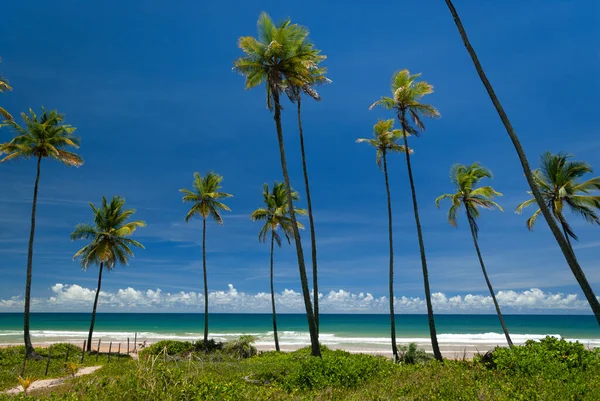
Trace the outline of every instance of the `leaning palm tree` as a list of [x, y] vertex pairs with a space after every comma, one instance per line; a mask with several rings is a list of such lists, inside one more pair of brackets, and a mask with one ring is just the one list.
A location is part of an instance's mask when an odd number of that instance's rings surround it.
[[79, 140], [72, 135], [77, 128], [64, 124], [64, 115], [54, 111], [48, 112], [42, 107], [42, 114], [38, 117], [30, 108], [30, 115], [20, 113], [25, 123], [23, 127], [12, 120], [6, 120], [0, 127], [9, 127], [14, 131], [15, 137], [9, 142], [0, 144], [0, 154], [7, 154], [0, 162], [23, 158], [27, 159], [33, 157], [37, 160], [37, 171], [33, 194], [31, 222], [27, 259], [27, 268], [24, 307], [24, 339], [27, 357], [39, 358], [32, 347], [30, 335], [30, 306], [32, 271], [33, 250], [38, 189], [42, 159], [47, 158], [58, 160], [69, 166], [77, 167], [83, 165], [83, 159], [78, 155], [65, 149], [72, 148], [79, 148]]
[[146, 225], [144, 221], [127, 221], [135, 213], [135, 209], [124, 209], [125, 200], [115, 195], [109, 204], [104, 196], [99, 208], [90, 203], [94, 218], [94, 224], [78, 224], [70, 236], [71, 240], [85, 239], [91, 241], [74, 255], [73, 259], [79, 258], [83, 269], [86, 270], [92, 264], [99, 265], [99, 274], [87, 343], [87, 352], [91, 352], [91, 346], [97, 307], [101, 286], [103, 270], [112, 271], [118, 263], [128, 266], [129, 258], [134, 256], [131, 247], [144, 248], [142, 244], [130, 238], [135, 230]]
[[297, 119], [298, 123], [301, 155], [308, 211], [309, 225], [311, 244], [312, 269], [313, 277], [313, 305], [316, 330], [319, 331], [319, 301], [318, 278], [316, 235], [315, 231], [313, 213], [308, 174], [304, 141], [303, 129], [301, 115], [301, 107], [302, 93], [320, 102], [321, 98], [314, 86], [330, 83], [331, 82], [325, 75], [327, 71], [325, 67], [318, 67], [319, 63], [326, 59], [326, 56], [320, 54], [320, 50], [314, 48], [311, 43], [306, 43], [306, 58], [311, 60], [314, 65], [310, 70], [310, 82], [296, 81], [292, 78], [286, 82], [286, 92], [291, 101], [297, 104]]
[[451, 206], [448, 213], [448, 220], [451, 225], [457, 227], [457, 214], [461, 207], [464, 206], [467, 219], [471, 232], [475, 248], [486, 283], [491, 296], [501, 325], [509, 347], [512, 347], [513, 344], [506, 326], [492, 286], [487, 273], [481, 254], [478, 242], [478, 234], [479, 230], [476, 219], [480, 216], [480, 209], [492, 209], [497, 208], [502, 211], [502, 207], [491, 199], [495, 196], [502, 196], [502, 194], [496, 191], [490, 186], [475, 188], [481, 179], [486, 178], [492, 178], [492, 172], [476, 162], [469, 166], [465, 166], [461, 164], [457, 164], [452, 167], [450, 171], [450, 177], [452, 182], [456, 187], [456, 192], [451, 194], [443, 194], [435, 200], [436, 205], [439, 209], [441, 200], [447, 199], [451, 201]]
[[389, 255], [389, 300], [390, 314], [391, 342], [394, 359], [397, 363], [399, 360], [398, 351], [396, 341], [395, 312], [394, 309], [394, 264], [393, 239], [393, 226], [391, 199], [388, 176], [387, 161], [387, 157], [388, 153], [401, 152], [407, 153], [407, 147], [398, 143], [401, 139], [402, 135], [402, 131], [393, 128], [394, 123], [394, 119], [388, 120], [380, 120], [374, 127], [374, 133], [373, 138], [367, 139], [362, 138], [357, 140], [357, 143], [367, 143], [376, 149], [376, 164], [384, 173], [386, 192], [387, 197], [388, 219]]
[[[275, 299], [274, 284], [274, 246], [275, 242], [280, 248], [282, 244], [281, 236], [276, 232], [280, 229], [288, 243], [292, 243], [290, 239], [293, 234], [292, 225], [292, 221], [289, 215], [289, 210], [287, 200], [287, 189], [283, 183], [274, 182], [271, 192], [267, 183], [263, 185], [263, 199], [265, 207], [259, 208], [252, 212], [251, 217], [252, 221], [264, 221], [264, 224], [259, 232], [259, 241], [265, 243], [270, 233], [270, 281], [271, 299], [273, 319], [274, 339], [276, 351], [280, 351], [277, 328]], [[298, 215], [307, 215], [305, 210], [296, 208], [294, 212]], [[292, 197], [295, 201], [299, 199], [299, 195], [296, 191], [292, 191]], [[303, 224], [297, 223], [299, 228], [303, 228]]]
[[[233, 69], [245, 76], [245, 89], [251, 89], [264, 82], [266, 87], [267, 108], [274, 113], [274, 117], [280, 154], [281, 165], [285, 187], [291, 188], [286, 159], [281, 121], [281, 109], [280, 96], [286, 88], [285, 82], [295, 82], [297, 86], [301, 82], [310, 83], [312, 78], [311, 68], [316, 67], [312, 54], [307, 56], [307, 42], [308, 30], [288, 20], [275, 24], [267, 14], [263, 12], [259, 17], [257, 25], [258, 29], [258, 38], [248, 36], [239, 38], [238, 45], [245, 55], [235, 61]], [[306, 271], [304, 256], [299, 230], [297, 224], [291, 192], [288, 191], [288, 203], [297, 256], [301, 284], [311, 342], [311, 356], [321, 356], [318, 337]]]
[[[1, 76], [0, 77], [0, 92], [11, 91], [12, 89], [7, 80]], [[6, 120], [12, 120], [13, 118], [4, 108], [0, 107], [0, 116], [1, 116]]]
[[[408, 149], [408, 134], [418, 135], [420, 130], [425, 130], [421, 117], [428, 117], [435, 118], [441, 116], [436, 108], [431, 105], [420, 102], [421, 98], [433, 92], [433, 86], [424, 81], [416, 81], [420, 74], [411, 75], [408, 70], [401, 70], [393, 75], [391, 87], [392, 97], [383, 97], [371, 105], [370, 109], [379, 106], [394, 111], [400, 123], [403, 135], [404, 145]], [[438, 344], [432, 305], [424, 243], [420, 221], [416, 194], [411, 165], [410, 152], [405, 152], [406, 161], [413, 204], [414, 213], [418, 237], [423, 275], [429, 325], [433, 352], [435, 357], [439, 362], [443, 360]], [[408, 117], [409, 115], [416, 128], [409, 123]]]
[[185, 193], [181, 201], [194, 203], [184, 219], [187, 222], [195, 216], [200, 216], [203, 221], [202, 254], [203, 260], [204, 303], [204, 344], [207, 345], [208, 339], [208, 290], [207, 279], [206, 256], [206, 225], [207, 219], [211, 218], [221, 225], [223, 224], [223, 220], [221, 216], [221, 211], [230, 211], [229, 207], [218, 200], [232, 197], [233, 195], [219, 191], [223, 177], [213, 172], [209, 172], [206, 176], [202, 177], [198, 172], [194, 173], [193, 190], [181, 189], [180, 192]]
[[[591, 166], [584, 162], [567, 160], [573, 156], [561, 153], [556, 154], [545, 152], [541, 158], [541, 168], [533, 172], [534, 178], [547, 206], [551, 211], [555, 219], [561, 226], [569, 246], [572, 250], [571, 238], [578, 240], [577, 236], [568, 222], [564, 214], [565, 205], [573, 213], [582, 217], [587, 221], [594, 224], [600, 224], [600, 218], [597, 213], [600, 206], [600, 195], [590, 195], [590, 192], [600, 190], [600, 177], [595, 177], [583, 182], [578, 182], [585, 174], [593, 172]], [[532, 230], [541, 210], [537, 209], [526, 222], [528, 229]], [[517, 207], [516, 212], [520, 214], [524, 208], [537, 203], [534, 197], [522, 203]]]
[[513, 127], [507, 115], [499, 101], [483, 69], [475, 51], [470, 43], [469, 39], [456, 10], [451, 0], [445, 0], [453, 18], [465, 46], [473, 62], [477, 72], [504, 125], [507, 132], [514, 146], [518, 156], [527, 181], [533, 196], [540, 208], [541, 213], [544, 217], [560, 248], [573, 274], [589, 303], [599, 325], [600, 325], [600, 301], [596, 296], [587, 279], [575, 255], [570, 248], [567, 238], [563, 235], [551, 212], [550, 208], [545, 204], [543, 196], [537, 186], [536, 181], [530, 168], [525, 152]]

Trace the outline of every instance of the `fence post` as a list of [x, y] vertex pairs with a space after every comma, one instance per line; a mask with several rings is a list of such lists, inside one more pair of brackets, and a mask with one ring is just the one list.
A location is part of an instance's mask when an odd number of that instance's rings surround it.
[[118, 350], [117, 355], [118, 361], [120, 361], [121, 355], [121, 343], [119, 342]]
[[45, 376], [49, 375], [48, 374], [49, 367], [51, 358], [51, 354], [52, 346], [51, 344], [48, 349], [48, 354], [46, 366], [45, 371]]
[[112, 345], [112, 341], [111, 341], [109, 346], [108, 357], [108, 361], [107, 363], [111, 362], [110, 361], [111, 353]]
[[22, 369], [21, 373], [21, 377], [25, 377], [26, 364], [27, 360], [27, 353], [25, 353], [25, 357], [24, 357]]
[[65, 362], [68, 362], [70, 348], [68, 346], [67, 349], [65, 358]]
[[127, 339], [127, 355], [129, 355], [130, 345], [129, 340], [129, 336]]
[[98, 359], [100, 352], [101, 339], [98, 340], [98, 345], [96, 357], [96, 361], [98, 361]]
[[86, 346], [87, 340], [84, 340], [82, 350], [81, 360], [80, 363], [83, 363], [84, 362], [84, 358]]
[[134, 338], [134, 348], [133, 352], [135, 353], [137, 350], [137, 333], [136, 331]]

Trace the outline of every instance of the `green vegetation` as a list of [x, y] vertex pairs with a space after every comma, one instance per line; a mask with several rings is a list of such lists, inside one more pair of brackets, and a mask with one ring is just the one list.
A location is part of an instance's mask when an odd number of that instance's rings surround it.
[[[418, 81], [420, 74], [411, 75], [407, 69], [396, 72], [392, 77], [391, 89], [392, 97], [384, 96], [370, 106], [370, 110], [377, 106], [393, 111], [397, 117], [401, 126], [402, 136], [405, 149], [409, 149], [408, 140], [409, 135], [419, 136], [420, 132], [426, 130], [422, 118], [437, 118], [441, 115], [433, 105], [421, 103], [421, 99], [425, 96], [433, 93], [433, 86], [424, 81]], [[409, 180], [420, 252], [425, 295], [428, 315], [428, 321], [433, 352], [435, 357], [439, 361], [443, 360], [438, 344], [431, 298], [431, 294], [424, 242], [418, 209], [418, 205], [411, 164], [411, 152], [404, 152]]]
[[196, 215], [202, 217], [203, 224], [202, 245], [203, 267], [204, 297], [204, 335], [203, 342], [208, 343], [208, 289], [207, 278], [206, 255], [206, 222], [209, 217], [222, 226], [223, 222], [221, 215], [221, 211], [230, 211], [229, 207], [218, 200], [232, 197], [233, 195], [219, 191], [223, 177], [212, 172], [203, 177], [198, 172], [194, 173], [193, 190], [181, 189], [180, 192], [184, 193], [182, 200], [183, 202], [194, 203], [185, 218], [186, 223]]
[[42, 114], [38, 117], [31, 108], [29, 117], [26, 113], [20, 113], [25, 123], [23, 127], [12, 119], [4, 121], [0, 128], [5, 127], [11, 128], [15, 135], [11, 141], [0, 145], [0, 155], [7, 154], [0, 160], [0, 164], [10, 160], [35, 158], [37, 162], [37, 170], [33, 196], [30, 232], [27, 256], [27, 267], [24, 306], [24, 343], [28, 357], [37, 358], [31, 342], [30, 331], [30, 311], [33, 253], [37, 201], [42, 159], [54, 159], [67, 165], [78, 167], [83, 164], [83, 159], [78, 155], [65, 149], [74, 148], [79, 148], [79, 139], [73, 136], [76, 128], [69, 125], [63, 124], [64, 115], [54, 111], [47, 112], [42, 106]]
[[[12, 89], [12, 88], [9, 84], [8, 80], [1, 76], [0, 77], [0, 93], [13, 90]], [[8, 120], [12, 120], [13, 118], [11, 114], [6, 110], [4, 108], [0, 107], [0, 115], [3, 119]]]
[[87, 343], [87, 352], [91, 352], [91, 346], [97, 307], [101, 286], [103, 269], [106, 268], [109, 272], [115, 268], [117, 264], [127, 265], [130, 257], [134, 256], [131, 247], [145, 248], [142, 244], [128, 237], [132, 235], [138, 228], [147, 225], [142, 221], [127, 221], [135, 213], [134, 209], [123, 209], [125, 201], [122, 197], [114, 196], [109, 204], [104, 196], [99, 209], [90, 203], [94, 216], [94, 224], [78, 224], [71, 235], [72, 240], [84, 239], [92, 241], [82, 248], [74, 255], [74, 259], [80, 258], [82, 267], [87, 270], [90, 264], [99, 265], [99, 274]]
[[397, 144], [403, 132], [393, 129], [394, 120], [390, 119], [385, 121], [381, 120], [373, 126], [373, 138], [369, 139], [361, 138], [357, 140], [357, 143], [366, 143], [376, 149], [376, 164], [384, 174], [386, 192], [387, 198], [388, 220], [389, 256], [389, 300], [390, 314], [391, 336], [391, 342], [394, 360], [398, 360], [398, 355], [396, 339], [395, 314], [394, 307], [394, 262], [393, 239], [393, 225], [391, 199], [389, 184], [387, 164], [387, 157], [388, 153], [412, 151], [404, 145]]
[[[110, 363], [108, 361], [108, 355], [103, 353], [97, 356], [96, 353], [86, 354], [82, 364], [81, 359], [82, 352], [81, 348], [71, 344], [61, 343], [53, 345], [51, 349], [47, 348], [36, 348], [35, 352], [42, 359], [28, 359], [25, 364], [25, 371], [22, 376], [26, 348], [23, 346], [19, 346], [4, 348], [0, 348], [0, 390], [3, 390], [14, 387], [20, 384], [19, 378], [39, 380], [50, 378], [62, 377], [72, 375], [72, 369], [79, 369], [80, 367], [101, 365], [106, 366], [118, 365], [123, 364], [131, 359], [129, 356], [112, 353]], [[48, 364], [48, 354], [50, 351], [50, 363]], [[46, 367], [48, 367], [48, 374], [46, 375]]]
[[[270, 284], [273, 321], [274, 339], [276, 351], [280, 350], [278, 338], [276, 315], [274, 283], [274, 244], [276, 243], [280, 248], [282, 243], [281, 238], [277, 231], [280, 227], [289, 245], [291, 235], [293, 235], [292, 220], [289, 215], [289, 211], [287, 201], [287, 190], [283, 183], [274, 182], [272, 190], [270, 193], [268, 184], [263, 184], [263, 200], [265, 207], [257, 209], [251, 213], [251, 219], [254, 221], [264, 221], [264, 224], [259, 232], [259, 242], [265, 242], [270, 232]], [[294, 211], [297, 215], [307, 215], [305, 210], [296, 208]], [[292, 191], [292, 198], [295, 202], [299, 199], [299, 195], [296, 191]], [[299, 228], [304, 228], [301, 223], [296, 222]]]
[[457, 214], [460, 208], [464, 206], [476, 251], [488, 289], [492, 298], [498, 317], [509, 346], [513, 345], [512, 341], [505, 323], [491, 283], [488, 277], [484, 262], [481, 254], [478, 242], [478, 236], [479, 230], [476, 219], [480, 216], [479, 209], [492, 209], [497, 208], [502, 211], [502, 207], [491, 199], [496, 196], [502, 196], [502, 194], [496, 191], [490, 186], [475, 188], [481, 179], [488, 178], [492, 178], [492, 172], [477, 163], [474, 163], [468, 167], [461, 164], [457, 164], [452, 167], [450, 173], [451, 182], [456, 186], [456, 192], [452, 194], [443, 194], [435, 200], [436, 205], [439, 209], [441, 200], [447, 199], [451, 201], [451, 206], [448, 213], [448, 220], [451, 225], [457, 227]]
[[[388, 358], [330, 350], [321, 346], [322, 358], [311, 358], [309, 348], [290, 353], [269, 352], [238, 361], [234, 356], [208, 362], [190, 356], [165, 359], [158, 356], [137, 361], [123, 360], [106, 365], [95, 374], [68, 380], [63, 386], [52, 390], [37, 391], [32, 394], [36, 399], [63, 400], [223, 400], [356, 400], [436, 400], [440, 401], [463, 400], [494, 400], [498, 401], [519, 400], [600, 400], [600, 352], [586, 350], [583, 345], [553, 338], [547, 338], [539, 342], [529, 342], [523, 346], [496, 349], [489, 358], [480, 356], [471, 361], [446, 361], [442, 364], [427, 356], [413, 344], [403, 349], [404, 363], [395, 364]], [[15, 360], [12, 365], [18, 370], [20, 361]], [[33, 399], [21, 395], [13, 399]], [[192, 343], [182, 343], [182, 349], [188, 347]], [[11, 381], [18, 383], [15, 374]]]

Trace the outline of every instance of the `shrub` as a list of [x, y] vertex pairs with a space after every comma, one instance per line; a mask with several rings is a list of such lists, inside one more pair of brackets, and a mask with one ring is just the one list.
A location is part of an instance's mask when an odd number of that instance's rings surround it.
[[411, 364], [425, 363], [433, 359], [432, 355], [428, 354], [425, 350], [418, 348], [416, 343], [412, 342], [407, 346], [399, 346], [398, 349], [400, 363]]
[[192, 351], [195, 345], [190, 342], [184, 341], [162, 340], [147, 347], [140, 352], [140, 355], [157, 355], [162, 353], [166, 349], [167, 355], [176, 355]]
[[600, 350], [587, 350], [580, 342], [572, 342], [548, 336], [540, 341], [529, 340], [524, 345], [511, 348], [496, 348], [493, 352], [490, 361], [485, 364], [491, 368], [518, 374], [535, 375], [544, 375], [557, 378], [566, 376], [587, 370], [600, 371]]
[[197, 352], [207, 352], [209, 353], [222, 350], [224, 345], [222, 342], [217, 342], [213, 339], [209, 339], [206, 343], [202, 340], [197, 341], [194, 345], [194, 350]]
[[226, 343], [223, 348], [224, 352], [230, 355], [239, 359], [245, 359], [257, 355], [257, 349], [252, 345], [256, 340], [255, 336], [248, 335], [244, 335], [237, 340], [231, 341]]

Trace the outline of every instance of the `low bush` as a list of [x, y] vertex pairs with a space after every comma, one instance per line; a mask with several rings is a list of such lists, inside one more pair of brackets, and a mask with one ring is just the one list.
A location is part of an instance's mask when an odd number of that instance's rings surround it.
[[141, 356], [154, 355], [158, 355], [166, 351], [167, 355], [177, 355], [185, 353], [194, 350], [194, 344], [190, 342], [185, 341], [163, 340], [146, 347], [140, 353]]
[[257, 355], [257, 349], [252, 345], [257, 339], [253, 336], [249, 335], [245, 335], [236, 340], [225, 343], [223, 350], [226, 354], [238, 359], [245, 359]]
[[197, 341], [194, 345], [194, 350], [197, 352], [205, 352], [209, 353], [222, 350], [224, 345], [222, 342], [218, 342], [213, 339], [209, 339], [208, 341], [201, 340]]
[[432, 360], [434, 357], [422, 349], [418, 348], [416, 343], [411, 343], [407, 346], [400, 346], [397, 348], [400, 362], [406, 364], [414, 364], [425, 363]]

